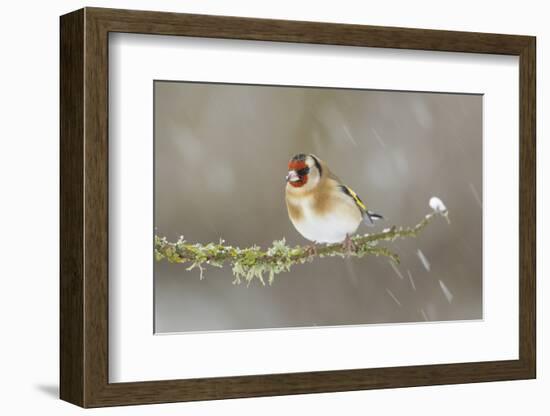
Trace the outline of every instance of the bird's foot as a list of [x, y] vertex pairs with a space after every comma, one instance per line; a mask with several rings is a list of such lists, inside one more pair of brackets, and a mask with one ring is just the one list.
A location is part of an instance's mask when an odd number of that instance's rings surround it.
[[316, 242], [313, 242], [313, 243], [307, 246], [305, 250], [308, 256], [309, 257], [313, 257], [317, 255], [318, 254], [317, 250], [317, 246]]
[[346, 234], [346, 236], [342, 244], [343, 244], [343, 247], [347, 255], [350, 256], [355, 250], [356, 252], [356, 246], [351, 237], [349, 234]]

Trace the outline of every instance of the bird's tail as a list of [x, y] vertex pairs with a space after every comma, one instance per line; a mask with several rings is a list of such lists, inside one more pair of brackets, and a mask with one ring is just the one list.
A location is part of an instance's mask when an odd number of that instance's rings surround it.
[[371, 211], [368, 210], [364, 212], [363, 218], [365, 223], [369, 226], [374, 226], [376, 221], [384, 219], [385, 218], [381, 215]]

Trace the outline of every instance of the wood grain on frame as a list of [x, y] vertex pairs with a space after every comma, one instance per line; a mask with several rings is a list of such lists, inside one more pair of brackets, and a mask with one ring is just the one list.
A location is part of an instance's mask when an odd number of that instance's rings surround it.
[[85, 372], [82, 351], [84, 345], [83, 310], [84, 295], [83, 286], [83, 270], [84, 238], [82, 201], [84, 192], [83, 183], [83, 158], [84, 118], [83, 111], [84, 75], [83, 11], [80, 10], [63, 17], [60, 26], [60, 65], [61, 69], [60, 90], [60, 214], [60, 372], [60, 397], [73, 403], [83, 405], [84, 401], [83, 385]]
[[[278, 20], [90, 8], [84, 8], [61, 17], [60, 65], [61, 69], [60, 112], [61, 171], [60, 316], [60, 395], [62, 399], [83, 407], [90, 407], [341, 391], [534, 378], [536, 373], [535, 292], [536, 239], [535, 140], [535, 37], [523, 36], [287, 21]], [[124, 383], [108, 383], [108, 36], [108, 32], [115, 32], [288, 42], [512, 55], [520, 56], [520, 68], [520, 266], [519, 273], [520, 339], [518, 360], [280, 374]]]

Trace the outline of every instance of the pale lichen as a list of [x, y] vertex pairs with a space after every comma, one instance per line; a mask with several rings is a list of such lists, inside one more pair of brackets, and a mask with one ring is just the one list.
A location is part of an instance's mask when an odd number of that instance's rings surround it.
[[234, 278], [233, 283], [238, 285], [243, 280], [249, 283], [255, 278], [265, 285], [267, 276], [267, 283], [272, 284], [276, 275], [290, 270], [292, 266], [312, 261], [316, 257], [363, 257], [367, 255], [385, 256], [395, 263], [399, 263], [399, 257], [388, 248], [377, 246], [381, 242], [412, 237], [416, 237], [419, 232], [426, 227], [435, 216], [442, 216], [448, 220], [448, 210], [435, 209], [427, 215], [418, 224], [412, 227], [398, 227], [394, 226], [379, 233], [352, 236], [353, 243], [350, 247], [340, 243], [316, 246], [315, 251], [309, 246], [289, 246], [284, 239], [274, 241], [266, 251], [255, 245], [247, 248], [242, 248], [226, 245], [224, 240], [214, 243], [203, 244], [187, 242], [182, 236], [175, 242], [170, 242], [164, 237], [155, 236], [154, 247], [156, 261], [166, 260], [172, 263], [181, 263], [188, 264], [187, 270], [199, 269], [201, 280], [204, 276], [206, 266], [222, 267], [225, 263], [231, 266]]

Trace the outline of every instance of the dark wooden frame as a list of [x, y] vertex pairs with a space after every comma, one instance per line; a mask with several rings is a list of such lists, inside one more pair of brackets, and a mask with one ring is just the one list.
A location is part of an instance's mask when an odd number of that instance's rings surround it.
[[[61, 16], [60, 57], [61, 74], [60, 107], [61, 162], [60, 323], [60, 395], [63, 400], [85, 407], [137, 404], [370, 389], [536, 378], [535, 286], [536, 242], [535, 114], [536, 98], [535, 83], [536, 41], [534, 37], [524, 36], [319, 23], [110, 9], [86, 8]], [[520, 74], [520, 140], [518, 144], [520, 155], [520, 196], [519, 339], [519, 360], [280, 374], [126, 383], [108, 383], [108, 36], [109, 32], [117, 32], [340, 45], [511, 55], [519, 56]]]

